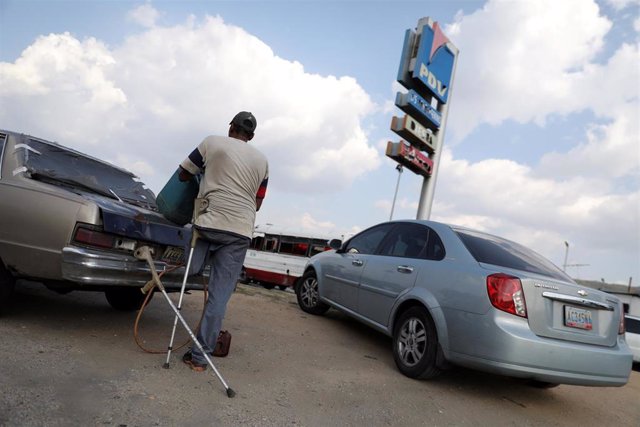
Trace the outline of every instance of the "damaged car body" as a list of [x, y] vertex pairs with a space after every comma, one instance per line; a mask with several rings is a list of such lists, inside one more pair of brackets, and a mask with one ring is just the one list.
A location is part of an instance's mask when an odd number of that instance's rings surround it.
[[[49, 288], [61, 292], [76, 290], [104, 291], [110, 304], [115, 308], [125, 310], [139, 308], [143, 296], [139, 289], [152, 277], [148, 265], [132, 256], [135, 249], [143, 244], [152, 248], [157, 271], [164, 272], [163, 283], [167, 289], [179, 289], [182, 284], [184, 250], [191, 238], [191, 226], [181, 227], [165, 219], [157, 210], [154, 194], [134, 175], [126, 170], [55, 143], [23, 134], [0, 130], [0, 304], [6, 304], [17, 279], [26, 279], [41, 282]], [[202, 289], [205, 277], [193, 276], [188, 279], [187, 289]]]

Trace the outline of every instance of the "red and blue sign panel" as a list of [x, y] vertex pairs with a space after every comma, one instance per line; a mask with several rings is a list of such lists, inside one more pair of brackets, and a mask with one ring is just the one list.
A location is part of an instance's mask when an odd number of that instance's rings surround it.
[[437, 99], [442, 103], [446, 103], [448, 99], [448, 91], [451, 81], [452, 73], [454, 62], [454, 53], [449, 50], [446, 45], [448, 41], [447, 37], [443, 34], [437, 22], [435, 22], [432, 28], [427, 25], [423, 25], [422, 32], [412, 76], [422, 82]]

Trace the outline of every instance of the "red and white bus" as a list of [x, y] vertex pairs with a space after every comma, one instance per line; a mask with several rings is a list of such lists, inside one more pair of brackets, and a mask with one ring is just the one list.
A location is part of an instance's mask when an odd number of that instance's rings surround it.
[[289, 230], [277, 230], [268, 226], [264, 227], [257, 226], [254, 232], [252, 241], [245, 258], [241, 281], [257, 283], [270, 290], [276, 286], [283, 290], [294, 285], [296, 280], [303, 274], [304, 267], [311, 256], [330, 249], [328, 245], [329, 238], [302, 232], [293, 232]]

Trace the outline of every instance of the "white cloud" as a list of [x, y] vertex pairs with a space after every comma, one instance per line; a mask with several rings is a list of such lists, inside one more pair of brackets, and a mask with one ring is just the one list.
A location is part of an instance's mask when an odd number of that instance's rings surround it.
[[606, 0], [606, 4], [607, 3], [613, 7], [614, 9], [619, 11], [631, 5], [640, 5], [640, 0]]
[[[580, 0], [550, 0], [509, 2], [491, 0], [481, 9], [469, 15], [458, 14], [454, 23], [444, 30], [460, 50], [453, 91], [449, 122], [452, 138], [457, 141], [465, 137], [481, 123], [496, 125], [510, 119], [520, 123], [534, 122], [543, 125], [549, 114], [558, 113], [565, 114], [589, 107], [584, 98], [576, 95], [576, 82], [581, 80], [585, 71], [602, 47], [604, 35], [610, 30], [612, 23], [605, 17], [600, 15], [598, 6], [594, 1]], [[589, 95], [599, 91], [597, 85], [587, 89]]]
[[150, 28], [155, 26], [157, 20], [160, 16], [160, 14], [149, 2], [130, 11], [127, 16], [132, 21], [137, 23], [142, 26], [146, 28]]
[[102, 136], [122, 127], [127, 107], [127, 95], [107, 76], [116, 64], [115, 58], [105, 45], [92, 37], [81, 42], [68, 33], [40, 37], [13, 63], [0, 63], [0, 115], [6, 123], [11, 123], [20, 128], [41, 131], [47, 136], [74, 141], [82, 140], [82, 144], [94, 144], [100, 141]]
[[[587, 260], [595, 267], [606, 269], [607, 256], [626, 257], [631, 263], [640, 251], [640, 191], [636, 190], [625, 194], [612, 194], [609, 182], [598, 178], [578, 175], [562, 180], [542, 177], [535, 168], [522, 165], [510, 160], [498, 159], [489, 159], [475, 163], [453, 159], [450, 150], [444, 150], [433, 214], [435, 220], [471, 227], [507, 237], [530, 247], [560, 263], [562, 242], [568, 240], [583, 248], [591, 248], [592, 259]], [[620, 277], [608, 277], [609, 280], [623, 281], [625, 272], [620, 272]]]
[[[573, 136], [579, 142], [565, 152], [551, 151], [526, 165], [507, 159], [490, 158], [474, 163], [454, 158], [450, 149], [443, 152], [432, 218], [496, 233], [523, 243], [552, 258], [558, 264], [562, 257], [563, 241], [570, 241], [576, 257], [581, 247], [585, 258], [573, 262], [588, 263], [595, 270], [607, 270], [611, 264], [624, 260], [630, 267], [606, 279], [620, 282], [626, 280], [628, 271], [637, 271], [637, 261], [640, 254], [640, 194], [638, 186], [640, 175], [640, 86], [640, 52], [637, 44], [620, 44], [602, 61], [604, 41], [613, 24], [592, 1], [558, 1], [514, 2], [489, 1], [482, 9], [468, 15], [458, 14], [454, 23], [445, 30], [461, 51], [449, 119], [448, 140], [460, 141], [481, 124], [499, 125], [507, 121], [544, 125], [548, 117], [590, 111], [596, 118], [583, 132]], [[553, 149], [555, 140], [539, 141]]]
[[[377, 149], [371, 146], [360, 121], [377, 108], [369, 96], [352, 77], [322, 76], [305, 72], [301, 63], [281, 59], [263, 42], [240, 28], [227, 24], [219, 17], [207, 17], [199, 24], [192, 16], [185, 24], [171, 27], [154, 27], [127, 38], [123, 44], [112, 49], [92, 38], [81, 42], [68, 33], [41, 37], [13, 63], [0, 63], [0, 115], [4, 121], [45, 138], [52, 138], [101, 157], [110, 157], [112, 152], [124, 151], [152, 166], [138, 168], [141, 178], [157, 192], [179, 162], [209, 133], [226, 134], [229, 121], [238, 110], [250, 110], [257, 116], [258, 126], [253, 144], [266, 154], [271, 163], [270, 186], [289, 191], [312, 191], [325, 192], [348, 187], [355, 178], [378, 167], [381, 159]], [[143, 10], [150, 12], [150, 5], [144, 5]]]

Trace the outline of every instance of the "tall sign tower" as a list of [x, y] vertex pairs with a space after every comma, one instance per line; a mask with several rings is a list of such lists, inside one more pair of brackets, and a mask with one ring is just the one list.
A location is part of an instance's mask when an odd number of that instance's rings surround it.
[[392, 117], [391, 130], [404, 139], [399, 142], [387, 142], [386, 155], [413, 172], [424, 177], [416, 219], [426, 219], [430, 216], [442, 148], [452, 86], [459, 51], [445, 36], [437, 23], [427, 17], [419, 20], [415, 31], [408, 29], [405, 36], [397, 79], [409, 92], [396, 94], [395, 105], [406, 114], [402, 117]]

